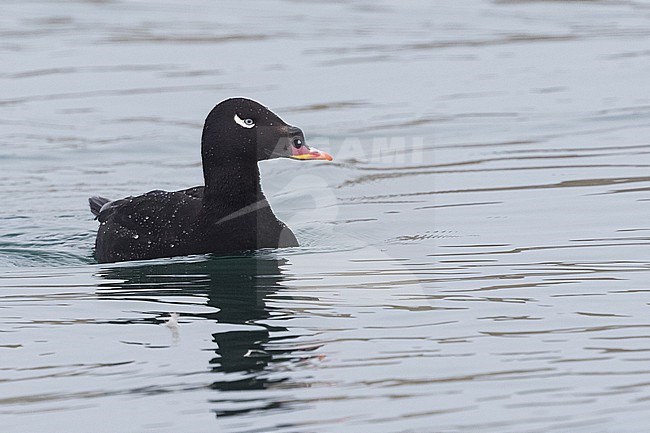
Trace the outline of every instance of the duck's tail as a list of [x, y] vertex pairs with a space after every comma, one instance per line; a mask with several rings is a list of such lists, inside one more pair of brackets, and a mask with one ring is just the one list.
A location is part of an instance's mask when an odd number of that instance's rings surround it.
[[90, 209], [93, 215], [97, 218], [103, 206], [112, 200], [99, 196], [93, 196], [88, 199], [90, 200], [89, 201]]

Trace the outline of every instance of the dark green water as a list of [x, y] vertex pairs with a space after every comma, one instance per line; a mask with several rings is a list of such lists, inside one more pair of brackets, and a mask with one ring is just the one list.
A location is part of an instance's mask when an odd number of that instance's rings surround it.
[[[646, 428], [650, 406], [650, 90], [650, 8], [642, 2], [486, 1], [393, 3], [385, 1], [300, 2], [268, 0], [240, 1], [4, 1], [0, 20], [0, 422], [3, 431], [130, 432], [639, 432]], [[98, 266], [91, 255], [97, 225], [87, 208], [87, 197], [96, 194], [117, 198], [154, 189], [179, 189], [201, 183], [199, 143], [203, 118], [218, 101], [238, 94], [259, 100], [306, 133], [308, 143], [333, 153], [333, 163], [262, 162], [263, 187], [277, 215], [294, 230], [302, 246], [239, 257], [193, 257]], [[165, 325], [174, 312], [180, 325]]]

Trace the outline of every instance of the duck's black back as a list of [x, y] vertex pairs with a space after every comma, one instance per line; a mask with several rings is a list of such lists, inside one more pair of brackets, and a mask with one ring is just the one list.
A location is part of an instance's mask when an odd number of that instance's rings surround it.
[[105, 204], [98, 216], [100, 223], [96, 241], [96, 258], [100, 263], [210, 253], [230, 253], [265, 248], [298, 246], [297, 240], [289, 228], [277, 219], [265, 200], [234, 211], [223, 209], [207, 209], [203, 204], [203, 187], [197, 187], [186, 190], [172, 192], [152, 191], [140, 196], [130, 197]]

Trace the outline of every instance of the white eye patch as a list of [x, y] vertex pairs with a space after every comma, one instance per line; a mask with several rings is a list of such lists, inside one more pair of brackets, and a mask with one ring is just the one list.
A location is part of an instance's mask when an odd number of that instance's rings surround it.
[[245, 128], [252, 128], [255, 126], [255, 122], [251, 118], [241, 119], [236, 113], [233, 120], [239, 125]]

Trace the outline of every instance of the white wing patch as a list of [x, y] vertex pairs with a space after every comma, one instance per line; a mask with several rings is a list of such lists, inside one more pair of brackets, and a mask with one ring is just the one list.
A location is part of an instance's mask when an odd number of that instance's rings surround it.
[[238, 125], [239, 125], [245, 128], [249, 129], [254, 127], [255, 126], [254, 122], [249, 124], [248, 124], [243, 120], [236, 114], [235, 113], [234, 120]]

